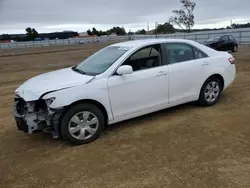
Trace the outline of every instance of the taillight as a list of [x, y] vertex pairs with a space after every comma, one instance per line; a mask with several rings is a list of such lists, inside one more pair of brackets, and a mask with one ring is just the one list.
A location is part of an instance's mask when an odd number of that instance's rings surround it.
[[235, 58], [233, 57], [232, 57], [228, 59], [231, 64], [235, 64], [236, 62]]

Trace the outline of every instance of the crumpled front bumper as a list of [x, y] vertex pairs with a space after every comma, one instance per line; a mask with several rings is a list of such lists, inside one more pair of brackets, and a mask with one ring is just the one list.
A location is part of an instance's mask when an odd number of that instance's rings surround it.
[[[43, 123], [46, 119], [45, 118], [45, 115], [43, 119], [41, 117], [43, 116], [39, 115], [39, 112], [28, 113], [24, 115], [21, 115], [17, 112], [16, 107], [16, 103], [14, 106], [14, 115], [18, 129], [19, 130], [21, 130], [30, 134], [42, 131], [43, 127], [42, 126], [42, 121]], [[37, 118], [40, 117], [39, 119]]]
[[48, 108], [41, 110], [32, 112], [28, 112], [24, 114], [20, 114], [17, 109], [18, 101], [15, 101], [13, 110], [13, 114], [15, 119], [18, 130], [31, 134], [44, 131], [45, 132], [51, 132], [54, 139], [55, 138], [59, 138], [59, 133], [58, 129], [59, 123], [59, 119], [62, 112], [62, 108], [61, 110], [53, 110], [53, 111]]
[[29, 129], [27, 124], [26, 123], [22, 118], [16, 117], [15, 118], [15, 119], [18, 130], [26, 132], [28, 132], [28, 128]]

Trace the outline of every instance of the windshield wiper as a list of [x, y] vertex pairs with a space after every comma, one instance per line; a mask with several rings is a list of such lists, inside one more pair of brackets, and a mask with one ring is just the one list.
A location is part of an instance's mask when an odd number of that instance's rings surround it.
[[75, 65], [73, 68], [72, 66], [72, 70], [74, 70], [74, 71], [79, 73], [82, 74], [86, 75], [86, 73], [80, 69], [77, 69]]

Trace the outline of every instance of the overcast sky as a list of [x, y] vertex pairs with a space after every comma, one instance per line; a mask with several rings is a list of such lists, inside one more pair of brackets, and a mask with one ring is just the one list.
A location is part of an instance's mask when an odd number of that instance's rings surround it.
[[[104, 0], [47, 0], [0, 0], [0, 33], [25, 33], [25, 28], [29, 27], [36, 28], [38, 32], [48, 32], [68, 30], [74, 30], [80, 32], [85, 31], [90, 28], [95, 27], [98, 29], [108, 29], [116, 25], [125, 27], [127, 31], [130, 29], [134, 31], [138, 29], [146, 28], [146, 23], [149, 23], [150, 29], [154, 28], [154, 22], [165, 23], [172, 14], [172, 10], [180, 8], [180, 4], [179, 0]], [[250, 5], [250, 0], [236, 0], [230, 2], [230, 0], [195, 0], [197, 5], [195, 11], [195, 28], [216, 27], [226, 26], [230, 24], [230, 19], [234, 22], [241, 22], [250, 21], [250, 13], [249, 9]]]

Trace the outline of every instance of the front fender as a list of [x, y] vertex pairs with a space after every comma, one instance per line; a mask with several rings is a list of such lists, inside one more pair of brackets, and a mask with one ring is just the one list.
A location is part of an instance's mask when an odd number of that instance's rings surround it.
[[43, 96], [43, 99], [55, 98], [55, 100], [51, 103], [50, 108], [56, 109], [71, 105], [71, 104], [81, 100], [92, 100], [97, 102], [103, 105], [107, 112], [109, 120], [113, 120], [113, 116], [110, 104], [108, 92], [106, 85], [107, 84], [103, 85], [105, 87], [99, 88], [101, 87], [96, 87], [90, 84], [91, 85], [79, 86], [78, 86], [59, 91], [54, 91], [56, 92], [49, 93]]

